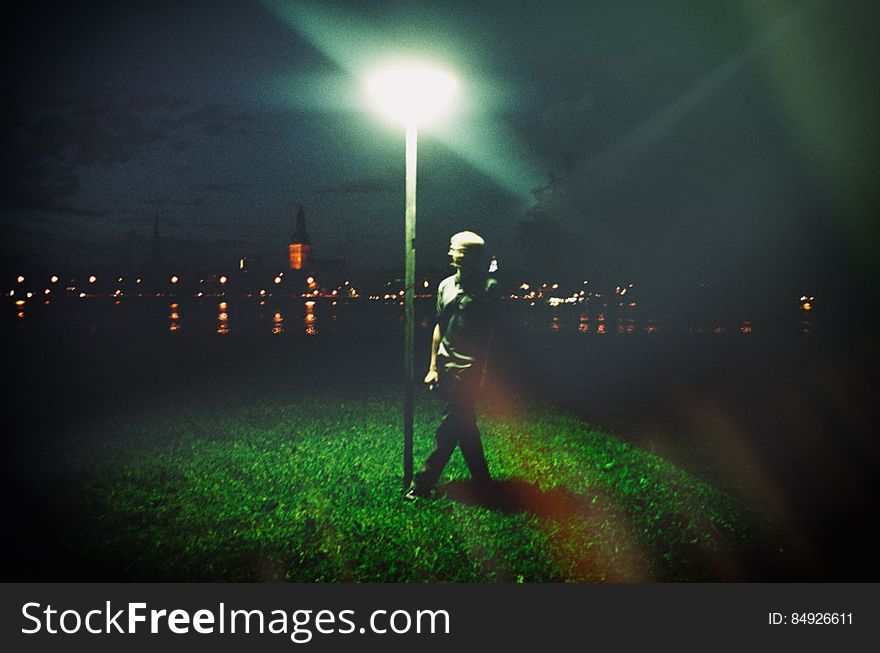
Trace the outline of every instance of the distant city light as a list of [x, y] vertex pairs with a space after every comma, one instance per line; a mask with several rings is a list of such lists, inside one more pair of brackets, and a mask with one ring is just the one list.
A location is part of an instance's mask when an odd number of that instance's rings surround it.
[[84, 298], [86, 297], [86, 293], [82, 292], [79, 295], [80, 298]]
[[25, 277], [20, 275], [17, 278], [18, 283], [22, 283], [25, 281]]
[[59, 277], [57, 275], [53, 275], [50, 279], [51, 283], [56, 283], [59, 281]]
[[219, 279], [220, 284], [222, 285], [227, 283], [227, 278], [225, 275], [221, 275]]
[[530, 288], [529, 284], [524, 282], [518, 287], [522, 290], [529, 290]]
[[96, 281], [96, 276], [92, 275], [88, 278], [89, 283], [95, 283]]
[[274, 278], [274, 282], [276, 285], [281, 283], [282, 281], [282, 279], [280, 275]]
[[118, 283], [122, 283], [123, 281], [123, 277], [118, 277], [117, 281]]
[[311, 285], [311, 284], [315, 283], [315, 278], [311, 276], [310, 276], [306, 279], [306, 283]]
[[136, 284], [140, 284], [142, 282], [141, 278], [137, 278], [136, 280]]
[[175, 275], [173, 275], [170, 279], [171, 283], [173, 284], [177, 284], [179, 280], [179, 277]]
[[15, 302], [16, 306], [24, 306], [26, 302], [24, 301], [26, 300], [18, 300]]
[[49, 295], [51, 292], [52, 291], [48, 288], [47, 287], [44, 291], [45, 296], [46, 295]]
[[26, 295], [28, 298], [32, 298], [33, 296], [33, 292], [27, 292]]
[[261, 297], [266, 295], [266, 291], [265, 289], [261, 289], [259, 292], [259, 293]]

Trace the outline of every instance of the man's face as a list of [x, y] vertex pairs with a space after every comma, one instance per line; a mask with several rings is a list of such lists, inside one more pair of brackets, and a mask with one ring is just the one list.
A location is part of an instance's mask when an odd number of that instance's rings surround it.
[[459, 270], [462, 266], [462, 262], [465, 256], [463, 249], [453, 246], [451, 246], [448, 254], [451, 259], [451, 266]]

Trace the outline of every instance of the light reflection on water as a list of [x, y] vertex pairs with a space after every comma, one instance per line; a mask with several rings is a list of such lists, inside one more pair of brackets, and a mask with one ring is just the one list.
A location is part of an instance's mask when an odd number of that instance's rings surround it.
[[[94, 299], [54, 302], [17, 300], [6, 315], [7, 324], [14, 323], [19, 332], [64, 333], [113, 333], [135, 335], [157, 333], [184, 333], [190, 336], [244, 334], [330, 336], [339, 331], [365, 329], [391, 334], [401, 328], [404, 313], [397, 301], [377, 302], [300, 299], [247, 298], [223, 299], [217, 298], [117, 299]], [[767, 324], [766, 320], [736, 319], [705, 321], [695, 319], [693, 325], [678, 321], [665, 321], [649, 316], [642, 318], [633, 310], [619, 311], [602, 307], [592, 311], [582, 306], [552, 308], [524, 303], [506, 304], [503, 314], [509, 328], [554, 334], [574, 334], [582, 336], [631, 336], [680, 333], [703, 337], [733, 338], [768, 333], [799, 335], [816, 333], [816, 323], [812, 314], [792, 315], [789, 321]], [[431, 331], [434, 323], [434, 300], [416, 301], [416, 324], [419, 331]]]
[[173, 303], [170, 305], [169, 326], [169, 331], [173, 333], [181, 329], [180, 322], [179, 303]]
[[218, 314], [217, 318], [218, 322], [217, 331], [217, 335], [226, 335], [230, 333], [229, 324], [229, 318], [227, 310], [228, 307], [227, 302], [223, 301], [218, 304]]
[[305, 302], [306, 313], [304, 319], [306, 336], [314, 336], [318, 334], [317, 327], [317, 319], [314, 310], [315, 302], [310, 300], [310, 301]]

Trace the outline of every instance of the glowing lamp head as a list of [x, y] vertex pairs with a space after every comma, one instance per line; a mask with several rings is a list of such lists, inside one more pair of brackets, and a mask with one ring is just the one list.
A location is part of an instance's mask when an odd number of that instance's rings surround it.
[[422, 124], [429, 123], [447, 110], [458, 88], [458, 83], [455, 77], [448, 72], [432, 66], [420, 64], [409, 64], [385, 69], [374, 74], [368, 79], [368, 89], [371, 97], [382, 114], [395, 122], [407, 124]]

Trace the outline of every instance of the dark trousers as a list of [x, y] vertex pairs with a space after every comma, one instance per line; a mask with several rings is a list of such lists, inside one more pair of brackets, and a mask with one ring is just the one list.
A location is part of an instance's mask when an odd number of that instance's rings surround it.
[[443, 375], [438, 390], [445, 401], [445, 406], [442, 420], [435, 434], [434, 448], [426, 460], [423, 467], [414, 477], [415, 488], [421, 492], [427, 492], [436, 485], [456, 446], [460, 446], [464, 458], [473, 479], [479, 483], [489, 482], [491, 478], [483, 449], [480, 432], [477, 426], [475, 405], [477, 397], [477, 384], [459, 380], [452, 376]]

